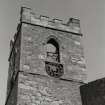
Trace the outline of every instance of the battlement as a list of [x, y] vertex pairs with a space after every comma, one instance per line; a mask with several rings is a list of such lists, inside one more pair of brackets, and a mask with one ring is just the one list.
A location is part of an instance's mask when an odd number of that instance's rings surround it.
[[47, 16], [39, 15], [33, 12], [34, 11], [30, 8], [25, 7], [21, 7], [21, 16], [20, 21], [23, 22], [32, 23], [30, 24], [38, 25], [51, 28], [65, 31], [70, 32], [81, 34], [80, 25], [80, 20], [78, 19], [72, 18], [71, 17], [67, 23], [64, 23], [62, 20], [54, 18], [55, 19], [50, 18]]

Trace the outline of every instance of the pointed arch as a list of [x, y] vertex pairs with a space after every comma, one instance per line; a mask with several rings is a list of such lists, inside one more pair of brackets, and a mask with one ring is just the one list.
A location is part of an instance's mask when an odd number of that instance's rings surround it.
[[57, 62], [60, 62], [60, 57], [59, 44], [55, 37], [51, 37], [47, 40], [46, 45], [47, 49], [46, 54], [47, 52], [47, 58], [49, 58]]

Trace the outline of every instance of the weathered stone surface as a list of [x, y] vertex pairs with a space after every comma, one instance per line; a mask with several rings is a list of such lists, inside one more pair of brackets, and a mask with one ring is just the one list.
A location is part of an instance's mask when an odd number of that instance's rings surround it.
[[[83, 71], [83, 69], [86, 70], [85, 67], [86, 69], [85, 63], [83, 51], [83, 47], [81, 43], [81, 36], [80, 36], [73, 34], [65, 32], [57, 31], [58, 30], [48, 29], [43, 27], [31, 25], [29, 25], [26, 27], [24, 27], [25, 23], [23, 23], [22, 26], [22, 31], [21, 48], [21, 57], [20, 61], [21, 63], [20, 70], [24, 70], [23, 69], [24, 64], [29, 64], [31, 66], [28, 72], [39, 73], [37, 74], [47, 75], [44, 69], [45, 69], [45, 61], [47, 60], [46, 55], [45, 49], [44, 47], [47, 41], [50, 37], [56, 37], [56, 38], [58, 41], [60, 48], [60, 62], [63, 64], [64, 68], [64, 76], [63, 74], [62, 78], [69, 79], [75, 79], [79, 81], [84, 81], [86, 78], [86, 71]], [[32, 39], [30, 43], [29, 44], [29, 40], [26, 40], [26, 37], [30, 37], [28, 38]], [[30, 56], [31, 59], [27, 59], [27, 56]], [[30, 53], [30, 54], [28, 53], [29, 51]], [[68, 67], [69, 65], [69, 69]]]
[[[79, 86], [82, 84], [75, 82], [70, 81], [58, 80], [57, 81], [53, 78], [51, 78], [44, 76], [38, 75], [26, 74], [26, 75], [23, 73], [19, 73], [18, 90], [18, 104], [20, 105], [29, 105], [27, 104], [32, 105], [82, 105], [81, 103], [81, 99], [80, 95]], [[24, 101], [24, 104], [23, 103]]]
[[17, 73], [19, 70], [20, 65], [19, 67], [20, 61], [20, 36], [21, 38], [20, 32], [16, 32], [18, 33], [14, 35], [16, 36], [13, 38], [15, 38], [11, 49], [10, 48], [9, 62], [8, 78], [7, 87], [7, 98], [10, 93], [12, 87], [11, 83], [12, 79], [14, 81], [16, 77]]
[[44, 26], [45, 27], [49, 27], [55, 29], [63, 30], [69, 32], [80, 33], [81, 35], [80, 24], [80, 23], [78, 19], [70, 18], [69, 22], [67, 23], [63, 23], [62, 20], [58, 19], [49, 19], [49, 17], [45, 16], [43, 16], [39, 15], [39, 16], [34, 13], [31, 9], [23, 7], [22, 10], [21, 16], [21, 20], [22, 22], [26, 22], [37, 25]]
[[23, 67], [24, 69], [22, 70], [30, 70], [30, 66], [28, 65], [24, 65]]
[[18, 89], [17, 83], [18, 83], [16, 79], [16, 82], [15, 82], [13, 87], [9, 93], [6, 101], [5, 105], [17, 105], [17, 101]]

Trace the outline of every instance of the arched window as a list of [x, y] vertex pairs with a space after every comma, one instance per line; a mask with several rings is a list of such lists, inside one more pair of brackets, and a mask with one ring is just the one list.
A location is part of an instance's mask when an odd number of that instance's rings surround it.
[[60, 62], [60, 58], [59, 49], [59, 45], [57, 41], [53, 38], [52, 38], [48, 40], [46, 46], [46, 51], [47, 59], [51, 60], [52, 61]]

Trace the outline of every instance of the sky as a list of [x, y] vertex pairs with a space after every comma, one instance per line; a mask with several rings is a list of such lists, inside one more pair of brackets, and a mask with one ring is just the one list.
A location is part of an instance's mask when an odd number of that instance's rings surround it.
[[76, 17], [80, 19], [81, 24], [81, 28], [83, 35], [84, 55], [85, 55], [88, 78], [87, 76], [87, 82], [95, 80], [101, 78], [105, 77], [105, 31], [105, 0], [0, 0], [0, 105], [4, 105], [5, 104], [6, 90], [7, 85], [8, 67], [9, 45], [10, 39], [12, 39], [16, 31], [17, 25], [18, 22], [19, 24], [20, 7], [23, 5], [25, 5], [32, 8], [36, 13], [44, 15], [61, 19], [67, 22], [70, 17]]

